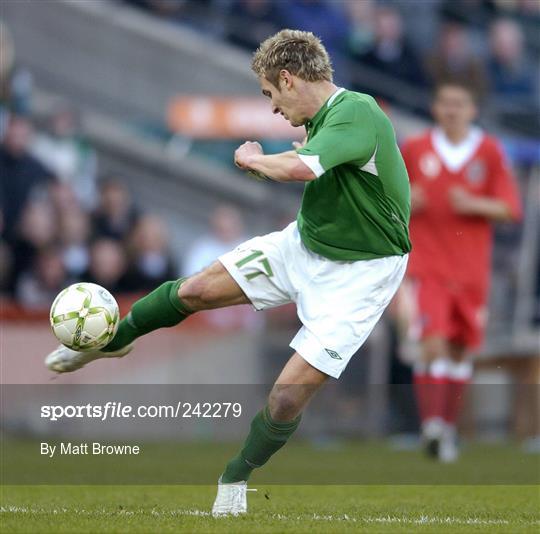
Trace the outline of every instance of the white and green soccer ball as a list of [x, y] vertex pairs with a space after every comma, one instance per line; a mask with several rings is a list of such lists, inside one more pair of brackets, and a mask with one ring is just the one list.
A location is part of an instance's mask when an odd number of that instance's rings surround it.
[[91, 283], [76, 283], [61, 291], [55, 299], [50, 309], [50, 321], [53, 332], [59, 341], [68, 348], [79, 351], [85, 351], [98, 350], [105, 347], [113, 338], [117, 331], [119, 322], [119, 308], [116, 301], [109, 291], [99, 285]]

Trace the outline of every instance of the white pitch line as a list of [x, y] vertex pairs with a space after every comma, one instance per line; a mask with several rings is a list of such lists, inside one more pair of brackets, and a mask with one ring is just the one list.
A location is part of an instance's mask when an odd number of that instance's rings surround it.
[[[271, 514], [270, 519], [285, 521], [310, 521], [347, 522], [365, 524], [369, 524], [438, 525], [506, 525], [515, 524], [532, 526], [533, 525], [540, 525], [540, 520], [527, 521], [521, 520], [510, 521], [503, 519], [485, 519], [476, 517], [432, 516], [425, 515], [417, 516], [374, 516], [354, 517], [347, 514], [337, 515], [303, 514], [294, 516], [281, 514]], [[63, 514], [68, 514], [91, 517], [135, 516], [148, 515], [155, 517], [174, 517], [183, 516], [212, 517], [210, 512], [196, 509], [174, 510], [165, 511], [152, 509], [148, 510], [143, 509], [127, 510], [122, 509], [116, 510], [105, 509], [87, 510], [83, 509], [55, 508], [50, 509], [42, 508], [33, 508], [10, 506], [0, 507], [0, 513], [27, 514], [35, 515], [52, 514], [56, 515]]]

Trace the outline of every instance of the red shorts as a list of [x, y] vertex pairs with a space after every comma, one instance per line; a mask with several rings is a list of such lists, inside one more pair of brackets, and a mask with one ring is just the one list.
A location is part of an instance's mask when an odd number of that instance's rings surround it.
[[477, 348], [483, 342], [487, 314], [486, 309], [487, 293], [485, 289], [472, 286], [464, 286], [445, 282], [434, 278], [426, 277], [412, 278], [415, 299], [416, 331], [421, 339], [433, 336], [439, 336], [470, 349]]

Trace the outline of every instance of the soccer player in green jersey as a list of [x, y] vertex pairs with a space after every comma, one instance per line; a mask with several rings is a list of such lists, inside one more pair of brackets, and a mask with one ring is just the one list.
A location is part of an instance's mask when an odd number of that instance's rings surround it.
[[70, 372], [97, 358], [124, 356], [136, 338], [158, 328], [174, 326], [191, 314], [203, 310], [250, 303], [258, 310], [295, 302], [302, 327], [290, 344], [294, 352], [273, 386], [266, 405], [253, 419], [250, 431], [240, 451], [226, 466], [219, 480], [213, 514], [217, 516], [245, 513], [247, 481], [253, 469], [260, 467], [287, 442], [299, 424], [302, 411], [318, 388], [330, 377], [338, 378], [352, 356], [365, 341], [398, 288], [405, 272], [410, 244], [408, 233], [410, 198], [408, 177], [390, 121], [372, 97], [338, 88], [332, 81], [332, 66], [327, 52], [319, 39], [309, 32], [282, 30], [262, 43], [253, 58], [252, 67], [260, 82], [263, 94], [270, 99], [273, 113], [281, 113], [293, 126], [306, 126], [306, 143], [281, 154], [265, 155], [257, 142], [245, 142], [234, 154], [236, 166], [279, 182], [301, 181], [306, 184], [298, 219], [282, 231], [253, 238], [221, 257], [205, 270], [188, 278], [167, 282], [134, 304], [111, 343], [101, 351], [83, 353], [60, 347], [46, 358], [47, 367], [57, 372]]

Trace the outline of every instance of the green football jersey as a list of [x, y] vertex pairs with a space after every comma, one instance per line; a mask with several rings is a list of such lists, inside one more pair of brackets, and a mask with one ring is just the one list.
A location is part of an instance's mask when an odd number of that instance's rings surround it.
[[312, 119], [306, 123], [307, 144], [296, 151], [301, 159], [318, 177], [306, 184], [298, 217], [298, 227], [303, 243], [312, 251], [332, 260], [341, 261], [364, 260], [409, 253], [411, 247], [408, 230], [410, 211], [410, 190], [408, 177], [391, 122], [372, 97], [368, 95], [340, 89], [332, 95]]

